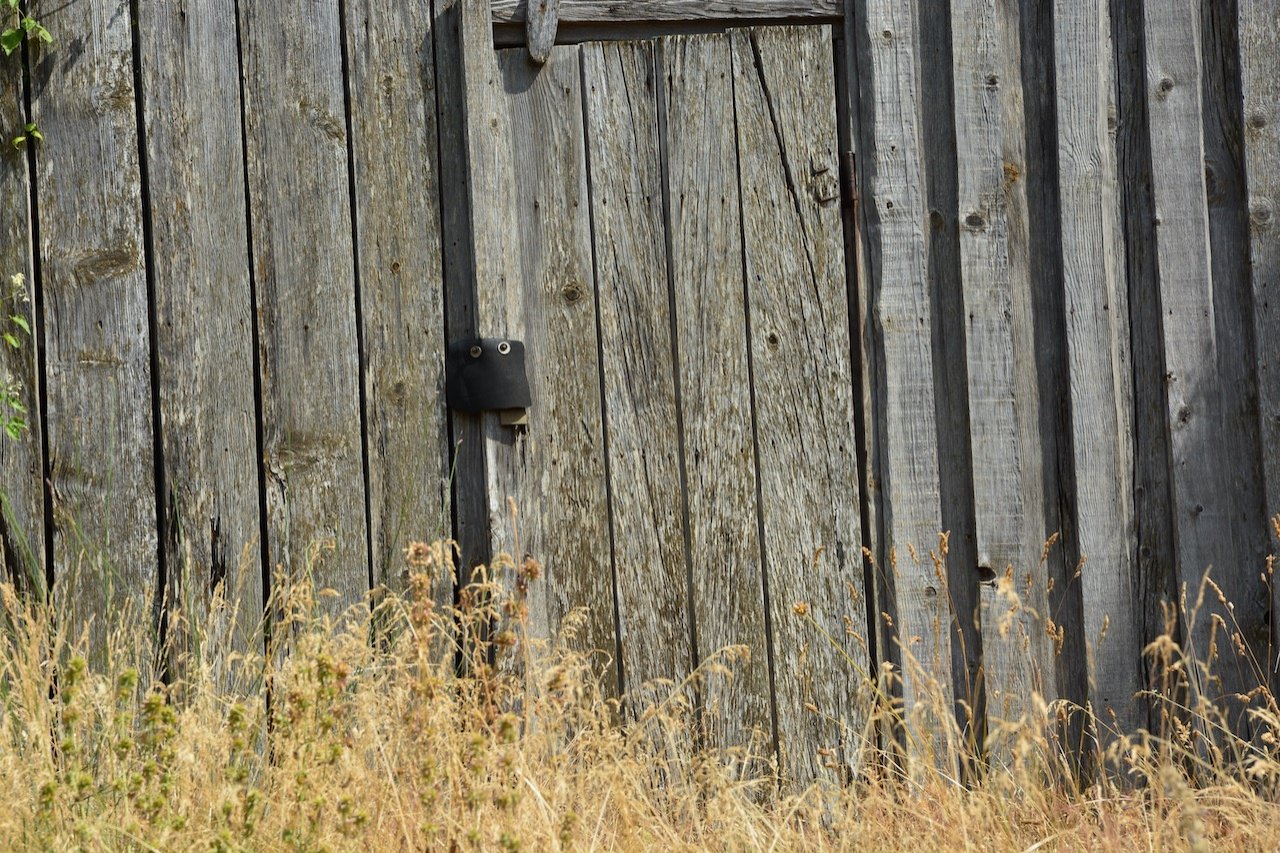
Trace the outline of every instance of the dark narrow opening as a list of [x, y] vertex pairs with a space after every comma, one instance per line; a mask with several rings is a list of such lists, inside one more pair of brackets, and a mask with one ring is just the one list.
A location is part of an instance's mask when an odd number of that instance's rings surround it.
[[[242, 18], [241, 0], [234, 0], [235, 29], [240, 92], [240, 133], [242, 160], [243, 198], [246, 212], [245, 219], [249, 284], [254, 321], [250, 325], [254, 359], [255, 434], [257, 459], [261, 572], [263, 612], [262, 617], [264, 651], [271, 648], [274, 621], [270, 618], [271, 610], [272, 572], [266, 490], [264, 405], [263, 401], [264, 389], [262, 362], [264, 356], [261, 345], [261, 314], [256, 271], [256, 258], [254, 242], [254, 224], [251, 205], [252, 192], [249, 170], [249, 154], [245, 62], [244, 24]], [[269, 684], [266, 695], [269, 719], [271, 696]]]
[[[1024, 1], [1020, 14], [1021, 73], [1025, 104], [1025, 148], [1028, 168], [1023, 169], [1028, 205], [1035, 352], [1040, 403], [1038, 433], [1040, 437], [1046, 531], [1060, 533], [1059, 543], [1049, 551], [1046, 566], [1050, 587], [1048, 598], [1050, 617], [1063, 633], [1063, 648], [1055, 658], [1057, 696], [1083, 708], [1089, 696], [1082, 586], [1076, 572], [1080, 557], [1077, 524], [1077, 494], [1066, 305], [1059, 178], [1057, 84], [1054, 62], [1055, 24], [1050, 7]], [[1087, 778], [1089, 755], [1085, 741], [1087, 734], [1082, 715], [1072, 714], [1059, 732], [1071, 756], [1079, 760], [1075, 768], [1079, 779]], [[1049, 50], [1034, 49], [1047, 43]]]
[[[1117, 69], [1115, 95], [1118, 103], [1117, 158], [1125, 243], [1125, 264], [1129, 298], [1132, 389], [1134, 397], [1134, 492], [1137, 551], [1135, 562], [1142, 644], [1147, 644], [1166, 631], [1162, 603], [1177, 601], [1173, 529], [1168, 509], [1172, 504], [1169, 443], [1166, 429], [1167, 407], [1164, 381], [1152, 382], [1148, 378], [1165, 376], [1165, 362], [1155, 250], [1156, 242], [1146, 77], [1147, 62], [1142, 4], [1111, 0], [1112, 37]], [[1158, 696], [1161, 674], [1146, 660], [1147, 686], [1156, 691], [1147, 702], [1148, 729], [1159, 735], [1169, 735], [1163, 721], [1167, 707]]]
[[372, 508], [370, 488], [370, 467], [367, 388], [367, 360], [362, 292], [362, 271], [359, 220], [361, 213], [358, 202], [356, 158], [354, 143], [353, 104], [351, 85], [348, 4], [347, 0], [338, 0], [339, 34], [343, 88], [352, 256], [353, 305], [355, 313], [358, 359], [357, 377], [359, 409], [364, 505], [366, 525], [365, 532], [367, 583], [369, 591], [374, 588], [377, 571], [374, 562]]
[[1255, 581], [1267, 555], [1268, 531], [1259, 396], [1259, 381], [1247, 187], [1245, 171], [1245, 131], [1238, 0], [1215, 0], [1202, 3], [1202, 97], [1204, 124], [1205, 172], [1210, 232], [1214, 314], [1218, 352], [1217, 374], [1222, 397], [1224, 434], [1216, 449], [1224, 455], [1221, 467], [1232, 499], [1232, 537], [1236, 558], [1218, 557], [1223, 562], [1215, 576], [1230, 602], [1249, 654], [1247, 661], [1234, 653], [1224, 654], [1221, 669], [1234, 668], [1242, 690], [1269, 682], [1266, 663], [1271, 645], [1269, 590]]
[[859, 519], [863, 594], [867, 631], [866, 642], [871, 673], [878, 672], [880, 651], [876, 627], [879, 620], [874, 565], [868, 555], [874, 553], [870, 452], [866, 405], [869, 390], [865, 381], [864, 330], [867, 326], [862, 303], [865, 282], [862, 277], [864, 235], [860, 214], [860, 194], [863, 184], [859, 175], [858, 151], [861, 145], [858, 123], [859, 105], [856, 61], [851, 40], [838, 30], [833, 41], [842, 204], [841, 217], [844, 236], [846, 291], [850, 345], [849, 353], [854, 404], [855, 456], [858, 473], [859, 497]]
[[591, 131], [588, 89], [590, 82], [586, 77], [585, 64], [579, 56], [580, 92], [584, 134], [584, 151], [586, 166], [589, 223], [596, 320], [598, 381], [601, 404], [604, 466], [609, 537], [615, 647], [614, 652], [618, 691], [621, 697], [625, 692], [625, 676], [622, 648], [615, 526], [614, 522], [609, 420], [604, 363], [605, 356], [600, 305], [600, 278], [596, 243], [597, 237], [594, 210], [595, 191], [591, 150]]
[[[152, 452], [157, 543], [157, 582], [153, 604], [153, 625], [157, 635], [156, 662], [161, 678], [167, 683], [171, 680], [169, 640], [169, 600], [177, 601], [168, 585], [176, 580], [170, 578], [167, 554], [169, 539], [180, 534], [178, 520], [170, 517], [170, 510], [177, 510], [168, 494], [164, 465], [164, 440], [160, 398], [160, 368], [157, 324], [154, 234], [151, 207], [149, 169], [139, 24], [139, 0], [131, 0], [130, 8], [135, 117], [140, 175], [141, 224], [143, 233], [148, 322], [152, 432]], [[190, 583], [190, 578], [181, 578], [177, 583]]]
[[[31, 239], [30, 262], [32, 299], [35, 325], [33, 332], [37, 345], [37, 366], [36, 373], [39, 429], [42, 449], [44, 560], [43, 568], [48, 596], [53, 601], [55, 579], [55, 543], [56, 529], [53, 505], [52, 454], [48, 420], [47, 343], [41, 235], [40, 231], [38, 162], [37, 145], [29, 141], [25, 147], [28, 176], [29, 214]], [[31, 70], [32, 54], [30, 43], [24, 40], [21, 52], [24, 120], [28, 123], [35, 122], [33, 88], [34, 78]]]
[[[750, 404], [753, 462], [755, 481], [756, 519], [761, 562], [761, 580], [771, 723], [772, 751], [775, 756], [779, 756], [779, 735], [771, 593], [769, 581], [769, 551], [764, 522], [759, 440], [758, 412], [751, 315], [751, 270], [746, 248], [744, 194], [742, 177], [739, 123], [735, 68], [739, 60], [751, 63], [763, 84], [764, 73], [755, 32], [748, 34], [752, 53], [750, 57], [738, 57], [733, 38], [730, 40], [731, 62], [730, 77], [733, 103], [735, 156], [735, 169], [737, 177], [739, 208], [739, 242], [743, 275], [744, 322]], [[787, 174], [788, 183], [792, 183], [792, 176]]]

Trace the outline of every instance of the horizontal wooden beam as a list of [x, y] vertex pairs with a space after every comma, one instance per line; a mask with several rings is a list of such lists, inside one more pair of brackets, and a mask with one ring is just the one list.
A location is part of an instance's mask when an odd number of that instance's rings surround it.
[[[719, 21], [743, 19], [758, 21], [788, 20], [827, 21], [839, 20], [843, 13], [843, 0], [561, 0], [559, 18], [562, 23], [599, 23], [628, 24], [642, 22], [658, 22]], [[523, 23], [528, 0], [491, 0], [492, 21], [496, 24]]]

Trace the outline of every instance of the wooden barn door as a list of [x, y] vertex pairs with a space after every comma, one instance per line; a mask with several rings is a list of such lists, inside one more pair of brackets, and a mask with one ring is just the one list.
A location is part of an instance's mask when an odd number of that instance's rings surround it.
[[586, 620], [572, 625], [576, 644], [610, 652], [610, 678], [639, 703], [652, 679], [678, 679], [721, 655], [732, 659], [733, 679], [708, 679], [698, 693], [711, 743], [778, 748], [784, 773], [801, 781], [822, 773], [820, 747], [839, 748], [847, 732], [859, 730], [854, 688], [869, 668], [848, 293], [842, 220], [832, 30], [827, 25], [790, 25], [559, 45], [544, 66], [532, 64], [524, 47], [494, 50], [485, 1], [462, 6], [465, 133], [475, 277], [472, 289], [450, 299], [450, 338], [508, 336], [526, 342], [533, 401], [526, 425], [505, 426], [497, 415], [457, 416], [459, 529], [476, 560], [500, 552], [534, 556], [545, 572], [530, 592], [530, 618], [539, 633], [557, 636], [577, 609]]

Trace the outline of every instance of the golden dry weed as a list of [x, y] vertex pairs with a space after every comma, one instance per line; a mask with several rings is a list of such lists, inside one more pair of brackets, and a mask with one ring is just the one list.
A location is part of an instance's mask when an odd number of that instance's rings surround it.
[[[1003, 758], [984, 772], [962, 774], [955, 761], [967, 743], [949, 708], [903, 708], [895, 684], [901, 673], [889, 664], [876, 673], [832, 674], [862, 684], [873, 716], [850, 740], [861, 745], [855, 764], [800, 791], [776, 781], [769, 761], [734, 750], [699, 749], [695, 695], [706, 680], [730, 677], [741, 648], [714, 657], [683, 683], [657, 682], [619, 701], [600, 680], [598, 656], [525, 637], [520, 596], [540, 576], [536, 562], [523, 560], [510, 593], [488, 579], [463, 589], [456, 605], [431, 600], [432, 574], [454, 571], [450, 545], [409, 545], [407, 589], [335, 618], [316, 613], [316, 596], [300, 584], [272, 606], [292, 630], [276, 630], [269, 650], [180, 660], [165, 678], [118, 663], [94, 670], [82, 646], [59, 632], [51, 611], [0, 588], [0, 791], [0, 836], [7, 848], [114, 850], [583, 850], [606, 849], [896, 850], [1275, 849], [1280, 843], [1276, 705], [1267, 692], [1254, 697], [1251, 713], [1258, 735], [1249, 742], [1231, 742], [1210, 709], [1175, 707], [1180, 675], [1193, 666], [1171, 635], [1151, 644], [1152, 671], [1165, 673], [1169, 707], [1161, 737], [1145, 732], [1099, 740], [1092, 766], [1105, 769], [1080, 780], [1077, 759], [1060, 745], [1063, 717], [1085, 711], [1042, 702], [1025, 718], [992, 726], [987, 746]], [[149, 632], [121, 630], [106, 661], [165, 660], [148, 647]], [[905, 747], [881, 743], [877, 732], [905, 732]], [[1220, 732], [1211, 751], [1196, 747], [1206, 731]], [[799, 602], [793, 618], [812, 621], [811, 609]]]

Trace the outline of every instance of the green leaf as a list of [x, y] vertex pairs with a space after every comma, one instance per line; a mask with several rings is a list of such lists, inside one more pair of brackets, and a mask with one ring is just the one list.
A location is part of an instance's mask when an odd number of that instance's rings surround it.
[[14, 398], [9, 401], [10, 409], [21, 414], [25, 414], [27, 410], [24, 404], [16, 398]]
[[24, 145], [27, 137], [25, 135], [21, 135], [13, 138], [12, 143], [14, 148], [21, 149]]
[[2, 336], [4, 341], [13, 349], [16, 350], [21, 348], [21, 343], [16, 336], [6, 331]]
[[52, 43], [54, 39], [50, 32], [46, 28], [41, 25], [37, 25], [35, 34], [38, 39], [46, 43]]
[[24, 331], [29, 336], [31, 333], [30, 325], [26, 318], [19, 315], [12, 315], [10, 318], [13, 323]]
[[32, 32], [35, 28], [39, 26], [38, 22], [33, 17], [27, 16], [22, 19], [21, 24], [22, 28], [28, 33]]
[[11, 419], [6, 422], [5, 429], [9, 436], [16, 441], [21, 439], [21, 434], [27, 427], [25, 421], [18, 419]]
[[12, 28], [0, 33], [0, 46], [4, 51], [6, 55], [11, 55], [21, 45], [23, 38], [23, 33], [22, 29]]

